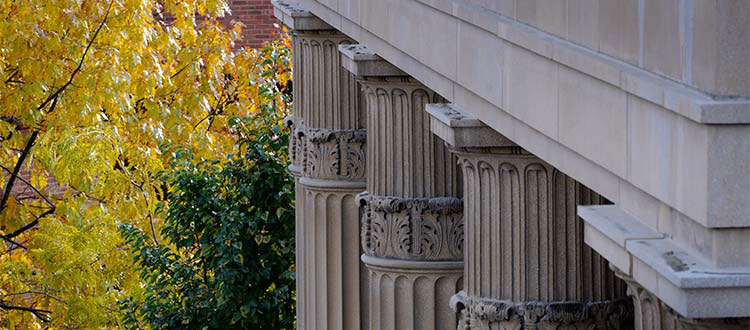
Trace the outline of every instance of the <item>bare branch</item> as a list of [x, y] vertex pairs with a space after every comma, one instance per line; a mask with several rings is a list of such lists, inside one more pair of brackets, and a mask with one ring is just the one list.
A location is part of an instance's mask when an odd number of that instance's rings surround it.
[[0, 212], [6, 208], [7, 202], [10, 197], [12, 189], [14, 185], [19, 172], [33, 145], [38, 136], [39, 131], [33, 131], [27, 143], [17, 161], [9, 179], [7, 183], [1, 200], [0, 201]]
[[28, 307], [18, 306], [13, 306], [0, 303], [0, 309], [12, 310], [16, 310], [30, 312], [40, 319], [41, 321], [46, 322], [50, 322], [50, 318], [49, 318], [48, 314], [52, 313], [52, 311], [48, 310], [32, 308]]
[[[33, 190], [38, 195], [47, 202], [50, 206], [50, 207], [54, 208], [54, 203], [51, 202], [48, 198], [29, 182], [23, 178], [22, 177], [18, 177], [17, 179], [24, 183]], [[0, 165], [0, 169], [2, 169], [6, 171], [11, 174], [13, 172], [6, 167], [2, 165]]]

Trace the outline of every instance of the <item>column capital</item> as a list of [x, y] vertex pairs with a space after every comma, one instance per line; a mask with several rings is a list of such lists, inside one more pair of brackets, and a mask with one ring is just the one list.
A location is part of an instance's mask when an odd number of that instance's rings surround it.
[[469, 114], [461, 111], [453, 104], [427, 104], [426, 109], [430, 116], [430, 128], [433, 133], [444, 141], [453, 148], [490, 148], [519, 147], [515, 143]]
[[366, 46], [361, 44], [351, 44], [349, 45], [339, 45], [339, 51], [342, 56], [342, 66], [349, 71], [358, 77], [362, 78], [373, 77], [406, 77], [410, 76], [376, 54]]
[[325, 30], [334, 30], [334, 28], [310, 12], [305, 9], [298, 3], [294, 1], [272, 0], [272, 4], [274, 8], [274, 16], [285, 25], [289, 28], [296, 31]]

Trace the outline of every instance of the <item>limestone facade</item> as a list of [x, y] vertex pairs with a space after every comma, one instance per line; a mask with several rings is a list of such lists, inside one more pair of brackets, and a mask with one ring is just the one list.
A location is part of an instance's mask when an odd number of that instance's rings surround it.
[[305, 329], [750, 329], [750, 168], [750, 61], [746, 19], [750, 5], [743, 1], [566, 0], [558, 3], [536, 0], [280, 0], [275, 3], [277, 17], [294, 31], [295, 111], [288, 121], [295, 133], [289, 147], [297, 180], [298, 325]]

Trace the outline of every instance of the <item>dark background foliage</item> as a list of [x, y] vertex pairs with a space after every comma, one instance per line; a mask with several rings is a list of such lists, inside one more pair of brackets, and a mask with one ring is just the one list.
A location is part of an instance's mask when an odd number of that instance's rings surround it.
[[145, 295], [122, 300], [120, 305], [125, 314], [124, 325], [137, 329], [146, 325], [156, 329], [293, 329], [295, 324], [294, 231], [294, 181], [287, 169], [288, 158], [287, 149], [289, 132], [280, 126], [291, 99], [288, 84], [274, 79], [278, 67], [288, 67], [288, 52], [271, 47], [264, 64], [269, 69], [264, 73], [269, 79], [258, 85], [259, 92], [267, 102], [259, 107], [259, 112], [252, 118], [232, 119], [232, 131], [238, 136], [239, 154], [228, 156], [225, 162], [200, 162], [184, 150], [175, 152], [171, 168], [164, 172], [163, 179], [170, 188], [163, 209], [166, 215], [161, 231], [161, 241], [133, 226], [121, 225], [121, 233], [135, 256], [135, 262], [147, 287]]

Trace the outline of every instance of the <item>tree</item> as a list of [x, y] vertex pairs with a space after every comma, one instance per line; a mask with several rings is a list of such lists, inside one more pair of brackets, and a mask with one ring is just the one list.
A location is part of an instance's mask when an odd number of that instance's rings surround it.
[[[282, 93], [268, 94], [260, 89], [269, 84], [285, 87], [289, 78], [288, 43], [278, 42], [264, 52], [250, 50], [233, 53], [231, 49], [241, 27], [224, 31], [215, 20], [228, 10], [222, 0], [121, 0], [99, 1], [63, 0], [0, 0], [0, 136], [0, 234], [6, 248], [0, 251], [0, 328], [45, 327], [91, 328], [116, 325], [120, 314], [116, 301], [142, 294], [141, 280], [131, 264], [132, 257], [119, 233], [118, 224], [130, 224], [151, 234], [152, 241], [159, 241], [158, 229], [164, 219], [156, 206], [167, 197], [168, 188], [157, 175], [167, 167], [178, 145], [191, 153], [196, 161], [221, 159], [238, 148], [228, 126], [229, 118], [254, 116], [267, 102], [277, 102], [276, 112], [286, 111]], [[54, 193], [48, 185], [52, 177], [65, 193]], [[24, 187], [30, 194], [16, 195], [17, 187]]]
[[294, 181], [286, 167], [287, 134], [283, 134], [279, 126], [269, 123], [258, 129], [242, 129], [246, 137], [242, 141], [244, 153], [225, 162], [209, 161], [196, 164], [189, 153], [178, 154], [173, 164], [174, 171], [167, 172], [166, 178], [170, 183], [167, 215], [162, 231], [163, 240], [157, 243], [150, 239], [148, 233], [131, 225], [122, 225], [122, 231], [132, 249], [143, 279], [148, 284], [144, 297], [123, 300], [128, 326], [140, 328], [146, 324], [155, 329], [264, 329], [277, 330], [294, 328], [294, 211], [293, 207]]

